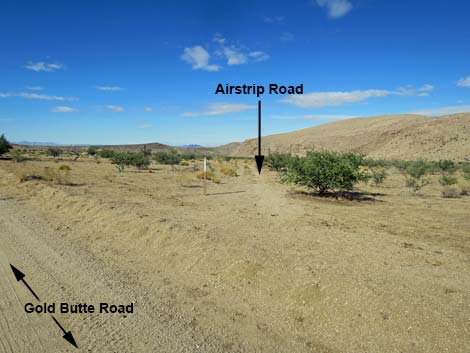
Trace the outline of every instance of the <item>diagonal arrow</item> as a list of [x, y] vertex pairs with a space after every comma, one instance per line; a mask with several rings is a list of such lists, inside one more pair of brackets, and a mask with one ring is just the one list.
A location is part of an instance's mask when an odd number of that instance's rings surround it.
[[259, 175], [261, 172], [264, 160], [264, 155], [261, 155], [261, 100], [259, 100], [258, 103], [258, 155], [255, 155], [255, 158]]
[[12, 265], [10, 264], [12, 270], [14, 274], [17, 281], [22, 281], [25, 285], [30, 291], [37, 300], [40, 301], [39, 297], [36, 294], [24, 279], [25, 277], [25, 275], [19, 270]]
[[54, 316], [51, 316], [54, 321], [59, 327], [62, 331], [64, 333], [63, 338], [75, 347], [78, 348], [78, 347], [74, 338], [71, 332], [72, 331], [65, 331], [65, 330], [60, 323], [56, 320]]

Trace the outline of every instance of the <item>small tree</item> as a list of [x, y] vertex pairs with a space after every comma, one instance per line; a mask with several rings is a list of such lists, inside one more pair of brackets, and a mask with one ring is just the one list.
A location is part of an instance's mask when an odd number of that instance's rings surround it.
[[156, 162], [161, 164], [172, 165], [173, 168], [175, 165], [180, 163], [182, 159], [181, 155], [175, 150], [172, 150], [168, 151], [163, 151], [157, 152], [153, 154], [153, 158]]
[[2, 155], [8, 152], [12, 149], [12, 147], [8, 140], [5, 137], [3, 133], [0, 137], [0, 155]]
[[111, 163], [115, 165], [118, 171], [119, 172], [123, 172], [127, 166], [131, 165], [131, 159], [128, 153], [124, 152], [115, 152], [111, 158]]
[[134, 166], [138, 169], [141, 170], [147, 168], [150, 164], [150, 160], [149, 156], [143, 153], [143, 152], [141, 153], [137, 153], [129, 154], [130, 160], [130, 164]]
[[314, 189], [316, 189], [321, 195], [330, 190], [351, 190], [356, 183], [367, 179], [366, 173], [360, 171], [360, 165], [362, 161], [362, 157], [358, 155], [347, 153], [341, 153], [329, 151], [324, 151], [320, 152], [314, 151], [309, 151], [305, 157], [293, 157], [290, 161], [287, 168], [283, 172], [283, 180]]
[[95, 156], [96, 155], [98, 151], [96, 147], [92, 146], [88, 147], [87, 151], [88, 155], [93, 156]]
[[62, 154], [62, 152], [59, 148], [53, 147], [51, 147], [46, 150], [47, 155], [48, 155], [53, 157], [54, 159], [58, 157]]
[[413, 162], [409, 163], [405, 171], [407, 175], [406, 184], [407, 187], [411, 188], [414, 193], [416, 193], [425, 186], [429, 184], [429, 180], [422, 178], [427, 174], [429, 170], [429, 164], [422, 160], [418, 160]]

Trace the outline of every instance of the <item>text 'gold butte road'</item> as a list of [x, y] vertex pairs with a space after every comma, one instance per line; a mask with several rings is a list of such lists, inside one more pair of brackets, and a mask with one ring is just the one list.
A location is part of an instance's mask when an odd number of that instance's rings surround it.
[[[81, 303], [74, 304], [64, 303], [47, 303], [39, 304], [35, 305], [31, 303], [26, 303], [24, 307], [26, 313], [53, 314], [57, 313], [68, 314], [74, 314], [93, 313], [97, 312], [101, 314], [121, 314], [125, 313], [130, 314], [134, 313], [134, 302], [126, 305], [120, 304], [119, 305], [106, 303], [100, 303], [97, 308], [93, 304]], [[96, 310], [98, 307], [98, 311]]]

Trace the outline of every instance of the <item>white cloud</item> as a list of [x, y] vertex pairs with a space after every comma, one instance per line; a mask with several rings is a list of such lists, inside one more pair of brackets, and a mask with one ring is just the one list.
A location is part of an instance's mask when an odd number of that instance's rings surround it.
[[37, 72], [52, 72], [63, 69], [66, 67], [62, 64], [54, 63], [39, 62], [35, 62], [29, 61], [24, 67], [27, 69]]
[[466, 76], [468, 77], [462, 78], [458, 81], [456, 85], [459, 87], [470, 87], [470, 76]]
[[367, 100], [369, 98], [380, 97], [384, 97], [392, 94], [392, 91], [371, 89], [372, 90], [360, 90], [345, 92], [325, 92], [309, 93], [302, 95], [293, 95], [283, 99], [281, 101], [285, 103], [289, 103], [304, 108], [319, 108], [327, 106], [335, 106]]
[[259, 62], [267, 60], [270, 58], [270, 55], [262, 51], [255, 51], [248, 53], [248, 56], [254, 60], [254, 61]]
[[429, 92], [434, 90], [434, 86], [430, 84], [426, 84], [421, 87], [417, 89], [419, 90], [417, 91], [424, 92]]
[[263, 19], [263, 22], [268, 23], [280, 24], [284, 23], [285, 19], [285, 16], [275, 16], [271, 17], [267, 16], [265, 16], [261, 19]]
[[68, 113], [79, 112], [79, 110], [78, 109], [67, 106], [57, 106], [50, 109], [51, 112], [60, 113]]
[[321, 7], [326, 9], [328, 13], [328, 16], [333, 19], [339, 18], [345, 15], [352, 10], [352, 4], [347, 0], [316, 0], [317, 4]]
[[239, 104], [223, 103], [209, 103], [207, 108], [205, 111], [197, 112], [188, 112], [180, 114], [183, 117], [192, 117], [207, 116], [224, 115], [230, 113], [235, 113], [253, 109], [256, 109], [256, 105]]
[[225, 47], [224, 50], [224, 54], [227, 59], [227, 64], [231, 66], [233, 65], [237, 65], [244, 64], [247, 62], [247, 56], [241, 52], [238, 48], [233, 47], [231, 48]]
[[115, 105], [102, 105], [101, 108], [115, 112], [124, 112], [125, 110], [125, 108], [121, 106]]
[[33, 93], [23, 93], [25, 92], [17, 93], [1, 93], [0, 91], [0, 98], [17, 97], [28, 99], [46, 100], [65, 101], [76, 101], [79, 99], [75, 97], [54, 96], [41, 94]]
[[440, 116], [453, 114], [460, 113], [470, 112], [470, 105], [460, 105], [458, 106], [452, 106], [433, 108], [418, 110], [409, 113], [416, 114], [430, 116]]
[[207, 50], [200, 46], [193, 46], [195, 47], [185, 48], [181, 59], [192, 65], [193, 70], [203, 70], [212, 72], [221, 70], [219, 65], [209, 64], [210, 55]]
[[124, 90], [124, 88], [117, 86], [96, 86], [97, 91], [98, 90], [105, 91], [120, 91]]
[[226, 41], [226, 40], [221, 34], [217, 33], [216, 33], [213, 38], [213, 42], [218, 43], [220, 45], [224, 45]]
[[151, 112], [155, 109], [152, 107], [144, 107], [144, 111], [147, 112]]
[[140, 129], [145, 129], [152, 128], [152, 125], [150, 124], [143, 124], [136, 126]]
[[273, 115], [272, 118], [276, 120], [299, 120], [320, 121], [333, 121], [349, 119], [357, 117], [358, 116], [348, 115]]
[[295, 38], [293, 33], [289, 32], [282, 32], [280, 36], [280, 40], [284, 42], [287, 42], [295, 40], [293, 39]]
[[37, 91], [44, 90], [44, 88], [40, 86], [26, 86], [25, 88], [29, 90]]

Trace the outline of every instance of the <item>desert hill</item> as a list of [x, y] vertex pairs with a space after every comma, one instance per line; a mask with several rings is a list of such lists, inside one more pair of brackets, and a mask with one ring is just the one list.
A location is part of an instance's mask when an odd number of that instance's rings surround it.
[[[311, 149], [325, 149], [338, 151], [363, 153], [373, 158], [413, 160], [421, 158], [433, 160], [441, 159], [464, 160], [470, 160], [470, 112], [439, 117], [431, 117], [416, 115], [391, 115], [343, 120], [287, 133], [280, 134], [263, 137], [263, 154], [269, 154], [269, 152], [288, 152], [296, 154], [302, 154]], [[222, 146], [217, 149], [220, 154], [235, 156], [251, 156], [257, 153], [257, 139], [250, 139], [240, 143], [233, 143]]]

